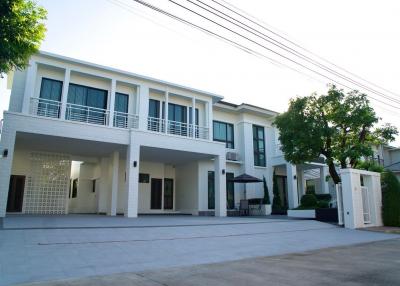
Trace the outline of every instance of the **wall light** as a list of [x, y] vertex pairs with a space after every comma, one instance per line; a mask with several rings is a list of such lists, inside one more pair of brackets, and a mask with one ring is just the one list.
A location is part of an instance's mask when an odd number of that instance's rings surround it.
[[7, 157], [8, 155], [8, 149], [4, 149], [3, 152], [3, 158]]
[[295, 176], [294, 174], [293, 179], [296, 180], [297, 178], [296, 174]]
[[133, 161], [133, 167], [137, 167], [137, 161]]
[[225, 169], [222, 169], [222, 175], [225, 175]]

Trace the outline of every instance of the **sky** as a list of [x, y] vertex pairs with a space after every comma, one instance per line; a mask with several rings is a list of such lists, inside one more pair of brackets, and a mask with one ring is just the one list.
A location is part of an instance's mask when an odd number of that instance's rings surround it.
[[[288, 62], [259, 46], [247, 42], [241, 38], [211, 24], [205, 20], [187, 12], [166, 0], [145, 0], [151, 3], [232, 38], [251, 47], [267, 56], [280, 61], [291, 67], [302, 71], [305, 75], [250, 54], [206, 34], [150, 10], [130, 0], [37, 0], [48, 12], [47, 31], [41, 50], [149, 76], [222, 95], [227, 101], [239, 104], [244, 102], [280, 112], [286, 111], [290, 98], [309, 95], [314, 92], [325, 93], [329, 80], [317, 76]], [[385, 93], [400, 100], [399, 72], [400, 62], [400, 18], [398, 14], [400, 7], [399, 1], [339, 0], [268, 1], [264, 0], [226, 0], [261, 21], [268, 27], [324, 58], [394, 93]], [[371, 100], [372, 105], [383, 122], [390, 122], [400, 128], [400, 110]], [[0, 111], [8, 109], [9, 93], [5, 84], [5, 78], [0, 83]], [[175, 0], [188, 6], [192, 4], [183, 0]], [[400, 137], [392, 145], [400, 146]], [[212, 0], [202, 0], [211, 5]], [[265, 43], [268, 48], [277, 48]]]

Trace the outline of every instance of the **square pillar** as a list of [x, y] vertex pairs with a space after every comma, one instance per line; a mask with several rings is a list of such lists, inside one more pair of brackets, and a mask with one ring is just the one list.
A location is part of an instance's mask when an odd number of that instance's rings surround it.
[[324, 194], [328, 194], [329, 192], [329, 183], [326, 179], [326, 178], [329, 174], [329, 171], [327, 166], [322, 166], [324, 167], [320, 167], [320, 177], [321, 193]]
[[[165, 124], [165, 128], [164, 132], [167, 133], [168, 133], [168, 125], [169, 127], [168, 121], [169, 115], [168, 113], [169, 109], [168, 104], [169, 106], [169, 94], [168, 89], [165, 93], [165, 107], [164, 114]], [[160, 113], [162, 113], [162, 110], [160, 110]]]
[[116, 85], [116, 80], [114, 79], [111, 80], [110, 99], [109, 112], [108, 125], [111, 127], [113, 127], [114, 121], [115, 101]]
[[225, 217], [227, 214], [226, 203], [227, 205], [226, 196], [226, 168], [225, 153], [215, 157], [214, 161], [215, 177], [215, 216], [221, 217]]
[[[0, 227], [2, 223], [2, 218], [4, 218], [6, 214], [7, 201], [8, 197], [9, 185], [13, 159], [16, 134], [15, 130], [11, 130], [8, 126], [8, 120], [4, 120], [4, 125], [2, 130], [3, 132], [1, 137], [0, 150]], [[4, 158], [3, 154], [6, 149], [7, 151], [8, 155]]]
[[287, 179], [288, 191], [288, 201], [289, 209], [292, 209], [298, 207], [299, 203], [298, 193], [297, 188], [297, 177], [296, 166], [291, 164], [286, 164]]
[[192, 97], [192, 122], [190, 122], [192, 125], [192, 137], [195, 138], [196, 134], [196, 116], [195, 118], [196, 112], [195, 113], [196, 109], [196, 101], [195, 97]]
[[213, 106], [212, 101], [208, 101], [206, 104], [206, 114], [208, 130], [208, 140], [213, 140]]
[[119, 169], [119, 151], [114, 151], [111, 157], [112, 165], [112, 171], [111, 186], [110, 201], [110, 205], [108, 213], [108, 215], [115, 216], [117, 212], [117, 207], [118, 189]]
[[66, 68], [64, 78], [62, 89], [61, 102], [60, 118], [62, 119], [66, 119], [66, 110], [67, 106], [68, 92], [70, 80], [70, 76], [71, 70], [68, 68]]
[[139, 125], [139, 129], [142, 130], [147, 130], [147, 126], [149, 105], [149, 87], [145, 85], [140, 85], [138, 88], [138, 100], [139, 104], [138, 105]]
[[102, 213], [107, 212], [108, 203], [109, 197], [109, 158], [103, 156], [100, 160], [100, 172], [99, 187], [99, 191], [97, 197], [98, 203], [97, 201], [98, 207], [97, 212]]
[[126, 189], [125, 210], [124, 215], [127, 217], [138, 217], [138, 204], [139, 182], [139, 175], [140, 153], [140, 145], [132, 140], [132, 134], [131, 137], [131, 142], [129, 146], [128, 145], [126, 164]]
[[301, 199], [301, 198], [306, 192], [306, 183], [304, 174], [304, 170], [300, 169], [297, 173], [298, 189], [299, 198]]
[[25, 87], [23, 100], [22, 109], [22, 113], [28, 114], [30, 111], [30, 99], [35, 96], [34, 95], [35, 86], [37, 73], [37, 64], [35, 61], [29, 60], [29, 65], [26, 71], [27, 75], [26, 76]]

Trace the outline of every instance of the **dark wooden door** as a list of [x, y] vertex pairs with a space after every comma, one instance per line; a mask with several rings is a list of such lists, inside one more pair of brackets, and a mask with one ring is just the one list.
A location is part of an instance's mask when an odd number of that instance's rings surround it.
[[9, 190], [7, 204], [7, 212], [21, 212], [22, 210], [23, 200], [24, 190], [25, 180], [25, 176], [15, 175], [11, 175], [10, 178]]
[[164, 181], [164, 209], [173, 209], [173, 179], [165, 178]]
[[158, 179], [152, 178], [151, 181], [151, 209], [161, 209], [162, 203], [162, 179]]

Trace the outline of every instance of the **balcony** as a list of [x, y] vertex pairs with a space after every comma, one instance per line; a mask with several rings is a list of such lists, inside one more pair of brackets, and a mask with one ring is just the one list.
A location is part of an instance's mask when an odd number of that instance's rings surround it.
[[[209, 132], [208, 127], [200, 126], [187, 123], [168, 120], [152, 117], [148, 117], [147, 124], [147, 129], [154, 132], [165, 133], [178, 136], [209, 140]], [[167, 126], [167, 131], [166, 129]]]
[[[67, 103], [66, 108], [65, 120], [106, 126], [109, 125], [110, 115], [110, 110], [86, 106], [75, 104]], [[61, 103], [62, 102], [39, 98], [31, 98], [30, 110], [30, 114], [40, 116], [59, 119], [61, 116]], [[128, 129], [133, 128], [137, 129], [139, 124], [139, 118], [137, 115], [115, 111], [113, 116], [112, 127]]]

